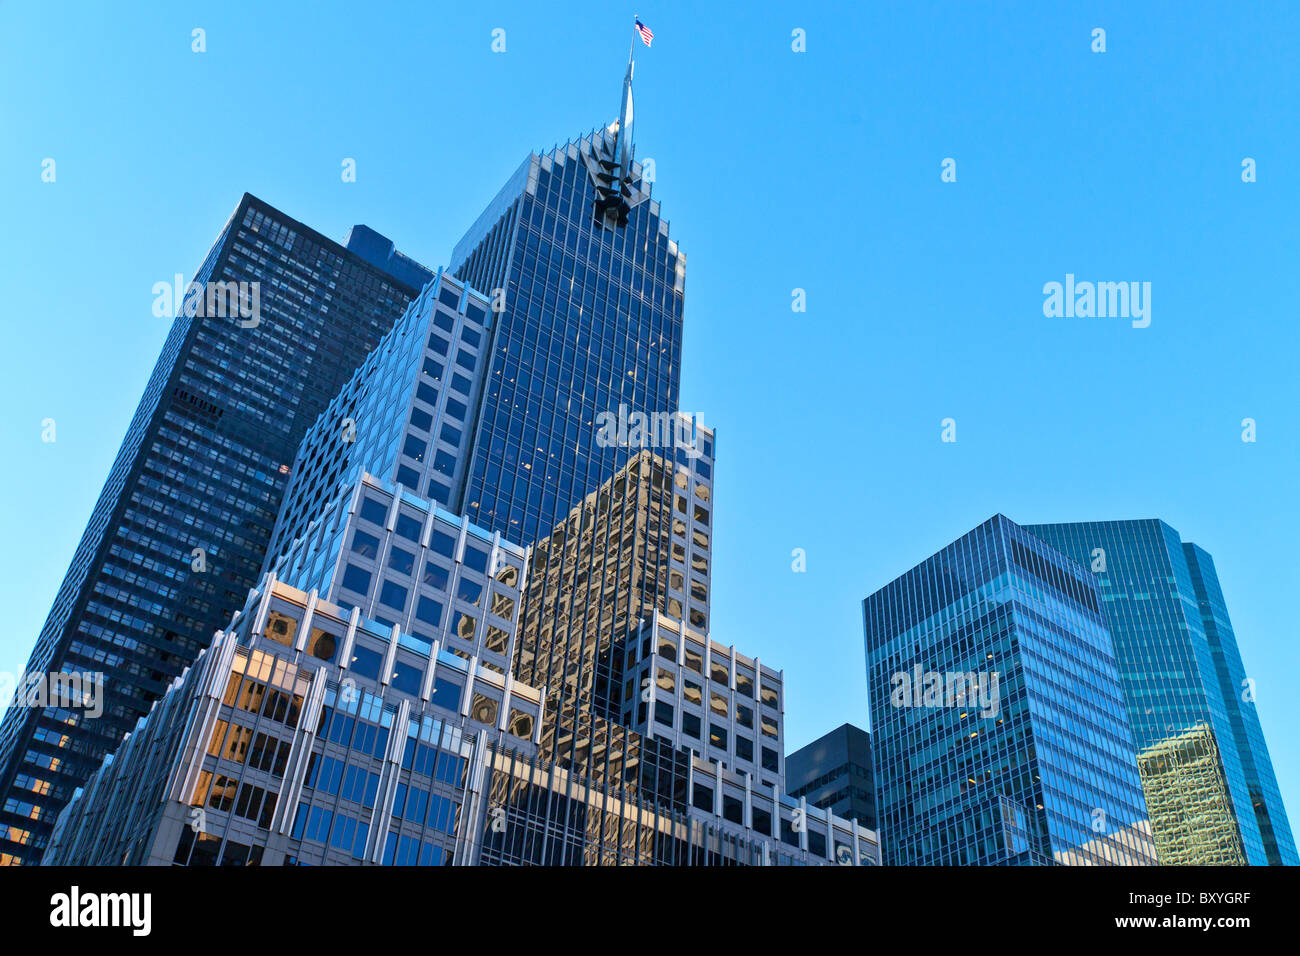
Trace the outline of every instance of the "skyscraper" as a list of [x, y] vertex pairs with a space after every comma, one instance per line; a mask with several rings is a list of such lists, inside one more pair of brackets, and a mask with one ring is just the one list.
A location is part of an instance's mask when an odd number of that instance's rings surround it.
[[1094, 583], [1087, 571], [998, 514], [864, 600], [871, 738], [882, 849], [886, 865], [964, 864], [1142, 864], [1155, 862], [1145, 806], [1113, 652]]
[[786, 783], [791, 796], [806, 798], [810, 804], [830, 810], [838, 816], [855, 819], [868, 829], [876, 829], [875, 795], [871, 761], [870, 735], [859, 728], [846, 723], [786, 757]]
[[[90, 789], [63, 814], [51, 862], [112, 859], [121, 853], [152, 862], [353, 862], [877, 864], [876, 836], [855, 823], [786, 796], [781, 788], [783, 673], [708, 639], [714, 434], [676, 411], [684, 266], [632, 157], [630, 66], [619, 121], [545, 155], [532, 154], [467, 237], [462, 267], [432, 279], [308, 430], [295, 457], [261, 584], [204, 661], [171, 691], [252, 740], [267, 717], [267, 684], [245, 694], [238, 674], [275, 674], [277, 692], [303, 696], [304, 715], [282, 764], [250, 766], [243, 742], [233, 750], [204, 725], [178, 733], [171, 697], [137, 733], [185, 755], [186, 766], [150, 764], [151, 748], [128, 743], [120, 768], [106, 763]], [[440, 790], [400, 757], [398, 745], [358, 750], [351, 726], [334, 739], [339, 702], [361, 691], [371, 718], [416, 749], [425, 736], [451, 739], [468, 763]], [[106, 817], [116, 789], [165, 794], [166, 810], [126, 826]], [[430, 833], [426, 798], [433, 791], [459, 809]], [[217, 821], [196, 838], [178, 832], [190, 807]]]
[[246, 193], [177, 305], [175, 321], [27, 666], [26, 674], [104, 673], [102, 717], [68, 707], [9, 707], [0, 730], [0, 864], [38, 860], [58, 808], [229, 619], [256, 582], [296, 449], [304, 432], [431, 275], [368, 227], [356, 226], [342, 246]]
[[686, 262], [633, 155], [631, 112], [632, 65], [628, 63], [620, 120], [553, 150], [529, 155], [453, 251], [451, 271], [492, 300], [499, 310], [464, 496], [464, 510], [475, 524], [500, 532], [510, 540], [531, 542], [549, 533], [586, 494], [610, 478], [626, 459], [626, 450], [598, 444], [596, 415], [625, 406], [631, 412], [668, 414], [678, 412]]
[[1200, 546], [1182, 541], [1178, 532], [1161, 520], [1140, 520], [1028, 525], [1027, 530], [1092, 570], [1115, 648], [1128, 716], [1135, 738], [1154, 834], [1162, 862], [1206, 863], [1298, 864], [1295, 844], [1257, 716], [1252, 685], [1247, 678], [1212, 559]]

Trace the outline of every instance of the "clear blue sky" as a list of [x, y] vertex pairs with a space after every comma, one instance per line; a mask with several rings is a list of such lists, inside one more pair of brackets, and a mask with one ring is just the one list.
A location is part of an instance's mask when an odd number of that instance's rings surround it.
[[[1300, 826], [1300, 743], [1297, 739], [1297, 422], [1295, 277], [1300, 146], [1296, 67], [1300, 10], [1282, 5], [1024, 3], [768, 4], [573, 4], [277, 3], [57, 5], [0, 0], [0, 305], [3, 327], [0, 595], [0, 670], [19, 671], [41, 626], [168, 328], [151, 310], [153, 283], [193, 271], [245, 190], [336, 238], [363, 221], [430, 266], [444, 265], [456, 240], [530, 149], [550, 146], [615, 117], [634, 12], [657, 32], [653, 49], [637, 54], [638, 154], [657, 161], [657, 197], [689, 259], [682, 405], [719, 429], [713, 637], [786, 669], [790, 750], [845, 720], [866, 724], [860, 599], [997, 511], [1023, 523], [1159, 516], [1214, 554], [1292, 823]], [[1152, 282], [1152, 326], [1139, 330], [1120, 319], [1045, 319], [1042, 286], [1070, 271], [1082, 279]], [[957, 420], [957, 443], [940, 443], [940, 419]], [[191, 53], [191, 28], [207, 29], [207, 53]], [[1090, 52], [1092, 28], [1107, 29], [1107, 53]], [[342, 158], [357, 159], [358, 182], [341, 183]], [[943, 158], [957, 159], [957, 183], [940, 183]], [[1258, 183], [1241, 182], [1242, 158], [1257, 160]], [[807, 549], [807, 573], [791, 572], [791, 549]], [[1242, 418], [1258, 421], [1258, 442], [1241, 442]], [[790, 311], [793, 288], [807, 289], [807, 313]], [[57, 182], [40, 182], [43, 158], [56, 159]], [[56, 419], [57, 442], [42, 444], [40, 422]], [[807, 31], [807, 53], [791, 52], [793, 28]], [[506, 29], [506, 53], [490, 52], [495, 27]]]

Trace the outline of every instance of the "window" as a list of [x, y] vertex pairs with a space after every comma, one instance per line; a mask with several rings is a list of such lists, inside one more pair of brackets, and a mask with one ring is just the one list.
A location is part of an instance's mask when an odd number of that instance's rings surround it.
[[391, 682], [391, 687], [413, 696], [418, 696], [423, 678], [423, 672], [412, 665], [398, 661], [394, 665], [394, 671]]
[[342, 581], [342, 586], [359, 593], [364, 594], [368, 592], [372, 577], [371, 573], [349, 563], [346, 569]]
[[435, 455], [433, 465], [434, 471], [444, 475], [450, 475], [454, 474], [456, 462], [455, 456], [443, 450], [438, 450]]
[[488, 561], [488, 552], [473, 546], [467, 546], [465, 552], [463, 560], [465, 565], [475, 571], [481, 574], [486, 574]]
[[411, 574], [414, 564], [414, 555], [402, 548], [394, 546], [390, 548], [387, 562], [388, 566], [399, 573], [405, 575]]
[[701, 719], [699, 716], [683, 711], [682, 730], [684, 735], [689, 736], [698, 740], [701, 734]]
[[313, 628], [307, 646], [307, 652], [312, 656], [327, 662], [333, 662], [338, 645], [337, 637], [320, 628]]
[[716, 724], [711, 723], [710, 728], [710, 737], [709, 741], [710, 745], [724, 751], [727, 749], [727, 739], [728, 733], [726, 729]]
[[414, 543], [419, 543], [422, 527], [422, 522], [414, 517], [404, 514], [399, 514], [394, 530], [396, 534]]
[[354, 644], [351, 668], [353, 672], [372, 679], [378, 679], [382, 662], [381, 655], [376, 651]]
[[504, 654], [507, 648], [508, 638], [507, 632], [501, 628], [489, 625], [486, 630], [484, 641], [484, 647], [489, 650], [498, 653]]
[[422, 579], [423, 583], [441, 591], [446, 591], [449, 581], [449, 572], [431, 560], [426, 562]]
[[431, 549], [437, 553], [449, 558], [454, 556], [456, 545], [456, 538], [442, 531], [436, 530], [433, 533], [430, 545]]
[[364, 519], [382, 527], [385, 525], [388, 512], [388, 505], [375, 499], [363, 498], [360, 515]]
[[752, 763], [754, 757], [754, 748], [753, 741], [749, 738], [737, 734], [735, 741], [736, 757]]
[[432, 703], [447, 710], [455, 712], [459, 711], [462, 687], [455, 682], [445, 678], [436, 677], [433, 692], [430, 699]]
[[751, 729], [754, 727], [754, 714], [753, 709], [743, 704], [738, 703], [736, 720], [739, 725]]
[[358, 529], [354, 534], [352, 546], [352, 551], [364, 557], [375, 559], [378, 553], [379, 539]]
[[418, 462], [423, 461], [424, 455], [427, 449], [427, 442], [414, 435], [407, 435], [403, 447], [403, 453], [408, 457]]
[[477, 618], [457, 609], [453, 617], [450, 633], [459, 637], [463, 640], [469, 642], [473, 640], [477, 622]]
[[380, 603], [400, 612], [404, 610], [407, 597], [407, 589], [395, 582], [388, 580], [384, 580], [380, 594]]
[[534, 723], [533, 715], [517, 709], [511, 708], [507, 729], [509, 733], [522, 739], [529, 739], [532, 735]]
[[714, 798], [713, 791], [699, 783], [695, 783], [692, 801], [692, 805], [697, 809], [712, 813], [714, 810]]
[[292, 646], [298, 622], [287, 615], [276, 611], [270, 611], [267, 626], [263, 635], [270, 640], [285, 646]]
[[473, 697], [470, 712], [470, 717], [475, 720], [488, 725], [496, 725], [499, 709], [499, 701], [480, 693], [475, 693]]
[[417, 428], [426, 433], [430, 431], [432, 423], [432, 416], [427, 412], [421, 409], [413, 407], [410, 416], [410, 423], [413, 427]]
[[435, 628], [440, 626], [443, 610], [443, 604], [426, 596], [420, 596], [417, 602], [415, 615], [416, 619]]
[[656, 700], [655, 705], [655, 721], [672, 729], [674, 723], [674, 709], [672, 705], [665, 701], [661, 700]]
[[458, 582], [456, 593], [457, 598], [473, 606], [479, 606], [482, 597], [483, 589], [483, 585], [464, 577], [462, 577]]

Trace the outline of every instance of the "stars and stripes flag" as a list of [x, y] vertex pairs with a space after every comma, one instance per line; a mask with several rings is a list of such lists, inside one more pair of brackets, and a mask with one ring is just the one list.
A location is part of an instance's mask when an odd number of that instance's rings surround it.
[[637, 18], [635, 18], [635, 27], [644, 43], [649, 48], [654, 35], [652, 31]]

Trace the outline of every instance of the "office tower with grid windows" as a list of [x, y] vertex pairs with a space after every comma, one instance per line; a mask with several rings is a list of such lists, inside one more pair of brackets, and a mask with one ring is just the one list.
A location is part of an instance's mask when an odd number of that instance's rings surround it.
[[871, 749], [870, 736], [866, 731], [846, 723], [787, 756], [785, 763], [787, 788], [792, 797], [804, 797], [812, 805], [832, 811], [838, 816], [857, 820], [863, 826], [874, 831], [876, 826], [874, 783], [871, 767]]
[[1089, 864], [1151, 864], [1156, 860], [1113, 650], [1092, 574], [999, 514], [865, 599], [864, 610], [872, 751], [882, 849], [886, 865]]
[[526, 552], [390, 482], [364, 475], [308, 526], [195, 666], [186, 672], [59, 816], [45, 860], [49, 864], [250, 865], [408, 865], [657, 863], [699, 865], [877, 865], [876, 837], [851, 821], [808, 807], [688, 751], [663, 750], [695, 775], [709, 803], [701, 812], [648, 801], [633, 787], [616, 793], [546, 758], [540, 743], [548, 698], [494, 662], [516, 644], [520, 596], [529, 564]]
[[1212, 558], [1200, 546], [1182, 541], [1178, 532], [1161, 520], [1139, 520], [1027, 525], [1027, 530], [1092, 570], [1114, 643], [1129, 720], [1134, 735], [1156, 843], [1162, 863], [1294, 865], [1300, 862], [1257, 714], [1252, 685], [1247, 676]]
[[227, 621], [256, 582], [295, 452], [302, 435], [433, 274], [393, 249], [393, 244], [365, 226], [356, 226], [340, 245], [250, 195], [244, 196], [182, 297], [174, 323], [26, 668], [26, 674], [103, 673], [102, 717], [74, 708], [10, 706], [0, 728], [0, 862], [12, 864], [39, 860], [57, 810]]

